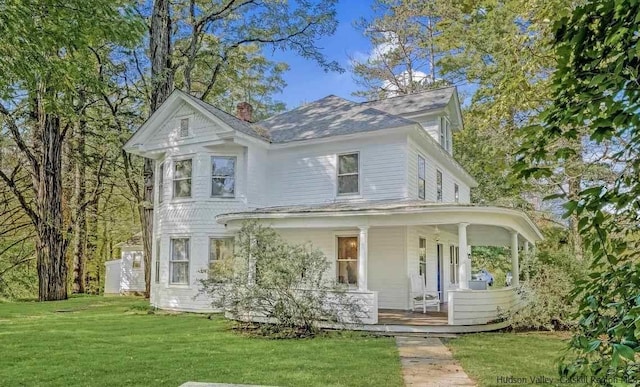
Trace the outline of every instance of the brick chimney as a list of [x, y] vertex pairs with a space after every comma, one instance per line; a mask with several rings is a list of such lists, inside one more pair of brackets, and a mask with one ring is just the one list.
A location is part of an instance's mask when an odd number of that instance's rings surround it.
[[240, 119], [247, 122], [253, 122], [252, 117], [253, 109], [252, 105], [246, 102], [241, 102], [237, 104], [237, 112], [236, 116]]

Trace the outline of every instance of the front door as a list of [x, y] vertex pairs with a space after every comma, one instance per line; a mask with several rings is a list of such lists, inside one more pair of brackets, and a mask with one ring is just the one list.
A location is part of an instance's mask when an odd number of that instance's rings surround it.
[[443, 285], [444, 280], [443, 269], [443, 245], [441, 244], [437, 244], [437, 289], [440, 293], [441, 298], [442, 297], [444, 288]]

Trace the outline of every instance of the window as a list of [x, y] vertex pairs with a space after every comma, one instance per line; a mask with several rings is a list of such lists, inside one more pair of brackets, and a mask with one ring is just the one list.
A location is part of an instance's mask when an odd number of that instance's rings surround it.
[[171, 249], [170, 272], [170, 284], [189, 284], [189, 274], [190, 242], [189, 238], [177, 238], [175, 239], [171, 239]]
[[454, 198], [456, 203], [459, 203], [459, 188], [458, 184], [454, 183]]
[[162, 203], [164, 198], [164, 163], [163, 163], [159, 165], [158, 175], [159, 173], [158, 180], [158, 199], [159, 203]]
[[212, 278], [215, 273], [216, 265], [226, 259], [230, 259], [233, 255], [234, 243], [234, 238], [210, 238], [209, 243], [209, 278]]
[[180, 137], [184, 138], [189, 136], [189, 118], [182, 118], [180, 121]]
[[235, 197], [235, 173], [236, 157], [230, 157], [212, 156], [212, 197], [229, 198]]
[[138, 252], [133, 252], [132, 255], [132, 268], [134, 269], [138, 269], [142, 268], [142, 253]]
[[425, 193], [426, 187], [425, 183], [426, 169], [426, 165], [425, 160], [422, 156], [418, 155], [418, 197], [421, 199], [425, 199]]
[[427, 246], [426, 239], [421, 237], [419, 239], [419, 249], [418, 253], [419, 257], [419, 273], [423, 278], [426, 284], [426, 272], [427, 250]]
[[437, 189], [436, 194], [437, 192], [437, 198], [436, 198], [438, 202], [442, 202], [443, 198], [443, 194], [442, 189], [443, 183], [442, 172], [438, 170], [436, 172], [436, 180], [437, 178], [436, 185]]
[[338, 195], [351, 194], [359, 194], [359, 153], [353, 153], [349, 154], [338, 155]]
[[158, 238], [156, 242], [156, 252], [155, 273], [155, 282], [160, 284], [160, 239]]
[[457, 284], [459, 275], [459, 247], [450, 244], [450, 284]]
[[352, 236], [354, 237], [338, 237], [337, 240], [338, 247], [337, 258], [337, 268], [338, 282], [344, 284], [353, 285], [357, 285], [358, 261], [358, 237]]
[[192, 159], [182, 160], [174, 162], [173, 191], [173, 198], [186, 198], [191, 197], [192, 175]]
[[449, 152], [451, 152], [451, 132], [449, 119], [445, 117], [441, 117], [440, 130], [440, 143], [443, 148]]

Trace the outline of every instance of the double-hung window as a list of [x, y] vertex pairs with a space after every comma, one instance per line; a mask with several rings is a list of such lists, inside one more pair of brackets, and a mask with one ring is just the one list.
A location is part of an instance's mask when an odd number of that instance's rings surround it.
[[337, 274], [339, 283], [351, 285], [357, 285], [358, 277], [358, 237], [354, 236], [350, 236], [346, 237], [338, 237], [337, 240], [338, 249], [337, 256]]
[[233, 256], [234, 240], [231, 236], [231, 238], [209, 238], [209, 278], [214, 278], [217, 270], [219, 270], [219, 265], [225, 260], [229, 259]]
[[436, 196], [437, 202], [442, 202], [443, 200], [443, 181], [442, 172], [438, 170], [436, 172]]
[[420, 237], [419, 240], [419, 249], [418, 253], [419, 257], [419, 273], [423, 278], [426, 284], [426, 272], [427, 250], [427, 242], [425, 238]]
[[189, 238], [173, 238], [171, 241], [170, 277], [170, 284], [189, 284], [189, 273], [190, 251], [190, 242]]
[[459, 203], [460, 196], [459, 187], [457, 183], [454, 183], [454, 199], [456, 203]]
[[189, 118], [183, 118], [181, 119], [180, 120], [180, 131], [179, 131], [181, 139], [189, 136]]
[[132, 268], [135, 269], [141, 269], [142, 267], [142, 253], [138, 252], [134, 252], [133, 254], [132, 252]]
[[175, 161], [174, 165], [173, 184], [173, 198], [187, 198], [191, 197], [192, 193], [192, 160], [190, 159]]
[[459, 275], [459, 247], [450, 244], [450, 284], [457, 284]]
[[158, 199], [159, 203], [162, 203], [164, 199], [164, 163], [163, 163], [159, 165], [158, 175], [159, 173], [158, 180]]
[[426, 164], [425, 160], [422, 156], [418, 155], [418, 195], [419, 199], [425, 199], [426, 183], [425, 184], [426, 174]]
[[349, 154], [344, 154], [338, 155], [337, 186], [337, 191], [338, 195], [359, 194], [359, 153], [351, 153]]
[[156, 242], [156, 252], [155, 271], [155, 283], [160, 283], [160, 239], [158, 238]]
[[212, 189], [211, 196], [219, 198], [235, 198], [235, 177], [236, 157], [224, 156], [212, 156]]

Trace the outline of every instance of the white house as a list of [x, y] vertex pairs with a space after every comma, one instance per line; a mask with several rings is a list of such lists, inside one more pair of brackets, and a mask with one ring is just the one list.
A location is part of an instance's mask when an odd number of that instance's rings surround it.
[[512, 306], [519, 277], [515, 275], [512, 287], [500, 290], [470, 290], [471, 265], [468, 255], [471, 246], [511, 246], [514, 273], [518, 273], [518, 251], [541, 239], [541, 234], [526, 214], [513, 209], [470, 205], [470, 190], [478, 184], [452, 156], [452, 133], [464, 129], [456, 89], [448, 87], [417, 94], [358, 104], [332, 95], [260, 122], [251, 122], [251, 105], [239, 104], [237, 118], [180, 91], [175, 91], [124, 146], [126, 151], [156, 160], [156, 190], [151, 303], [160, 308], [189, 311], [210, 311], [210, 301], [199, 293], [199, 280], [211, 263], [229, 251], [233, 235], [245, 219], [257, 219], [275, 228], [287, 241], [310, 242], [324, 252], [338, 281], [348, 284], [353, 294], [368, 302], [370, 312], [365, 322], [372, 325], [379, 322], [379, 311], [401, 311], [412, 309], [411, 275], [421, 273], [431, 291], [439, 291], [447, 311], [446, 323], [455, 326], [485, 324], [497, 318], [499, 312]]
[[121, 259], [105, 261], [105, 283], [104, 294], [109, 295], [121, 294], [120, 295], [143, 293], [145, 290], [144, 265], [144, 254], [142, 244], [141, 233], [132, 236], [129, 240], [115, 245], [121, 249]]

